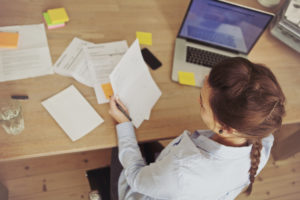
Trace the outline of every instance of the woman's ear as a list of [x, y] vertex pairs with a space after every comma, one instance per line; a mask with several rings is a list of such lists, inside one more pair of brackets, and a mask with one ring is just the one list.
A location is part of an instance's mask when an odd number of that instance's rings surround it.
[[225, 137], [228, 136], [232, 136], [236, 131], [236, 130], [230, 127], [226, 127], [221, 125], [222, 124], [217, 123], [216, 122], [214, 131], [220, 135], [221, 137], [221, 135]]

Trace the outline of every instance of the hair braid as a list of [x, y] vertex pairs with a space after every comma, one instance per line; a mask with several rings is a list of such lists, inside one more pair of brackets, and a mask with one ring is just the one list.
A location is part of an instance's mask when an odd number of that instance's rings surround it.
[[251, 166], [249, 170], [249, 176], [250, 184], [246, 190], [245, 193], [248, 195], [250, 195], [252, 191], [252, 186], [254, 182], [256, 173], [257, 173], [258, 168], [260, 161], [260, 157], [261, 153], [260, 153], [262, 148], [261, 139], [258, 139], [251, 142], [252, 143], [252, 147], [250, 155], [251, 161]]

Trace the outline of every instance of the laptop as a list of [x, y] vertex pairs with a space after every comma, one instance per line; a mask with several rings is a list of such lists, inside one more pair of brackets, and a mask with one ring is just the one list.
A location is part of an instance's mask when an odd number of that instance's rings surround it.
[[197, 86], [201, 87], [205, 76], [209, 74], [211, 67], [215, 65], [219, 62], [229, 57], [247, 57], [251, 50], [274, 16], [273, 14], [224, 1], [212, 0], [191, 0], [190, 4], [187, 11], [176, 39], [175, 44], [172, 73], [172, 80], [178, 82], [178, 71], [194, 73], [196, 85]]

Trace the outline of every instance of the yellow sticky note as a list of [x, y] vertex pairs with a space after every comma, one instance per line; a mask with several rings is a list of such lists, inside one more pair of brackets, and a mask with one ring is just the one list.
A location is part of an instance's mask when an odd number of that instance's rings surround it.
[[105, 95], [107, 99], [111, 99], [109, 98], [113, 95], [113, 91], [112, 87], [110, 83], [105, 83], [107, 84], [102, 84], [101, 86]]
[[195, 80], [195, 78], [194, 73], [190, 72], [185, 72], [179, 71], [178, 74], [179, 83], [186, 85], [196, 86], [194, 85], [196, 85]]
[[19, 34], [14, 32], [0, 32], [0, 47], [3, 48], [17, 48], [18, 44], [19, 36]]
[[69, 18], [66, 12], [65, 8], [57, 8], [55, 9], [49, 9], [47, 12], [50, 18], [51, 22], [51, 23], [55, 24], [57, 23], [61, 23], [69, 21]]
[[148, 45], [152, 45], [152, 33], [144, 32], [136, 32], [136, 36], [139, 40], [139, 43], [142, 44]]

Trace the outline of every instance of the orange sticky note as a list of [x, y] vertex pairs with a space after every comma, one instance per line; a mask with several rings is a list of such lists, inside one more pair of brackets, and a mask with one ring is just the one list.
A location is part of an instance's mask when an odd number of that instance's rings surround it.
[[69, 21], [69, 18], [65, 9], [66, 8], [57, 8], [55, 9], [49, 9], [47, 12], [50, 18], [51, 22], [52, 23], [54, 24], [59, 23], [63, 23]]
[[152, 33], [144, 32], [136, 32], [136, 36], [139, 40], [140, 45], [141, 44], [152, 45]]
[[196, 86], [194, 85], [196, 85], [194, 73], [190, 72], [185, 72], [179, 71], [178, 74], [179, 83], [186, 85]]
[[113, 91], [112, 87], [110, 83], [105, 83], [107, 84], [102, 84], [101, 86], [105, 95], [107, 99], [111, 99], [109, 98], [113, 95]]
[[17, 48], [18, 44], [19, 34], [14, 32], [0, 32], [0, 47], [5, 48]]

